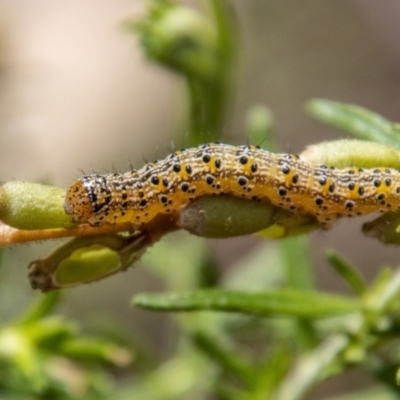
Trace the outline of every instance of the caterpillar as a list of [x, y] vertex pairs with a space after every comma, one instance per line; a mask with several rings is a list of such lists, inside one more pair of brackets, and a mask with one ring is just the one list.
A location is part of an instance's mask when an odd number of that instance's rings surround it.
[[231, 195], [263, 202], [269, 202], [278, 207], [286, 209], [295, 215], [313, 215], [323, 228], [327, 228], [340, 216], [354, 216], [378, 212], [394, 211], [400, 208], [400, 171], [389, 168], [364, 169], [352, 167], [340, 169], [324, 165], [314, 166], [292, 154], [275, 154], [250, 145], [236, 147], [219, 143], [210, 143], [198, 147], [174, 152], [165, 159], [147, 164], [139, 170], [133, 170], [126, 173], [96, 174], [83, 176], [68, 189], [65, 201], [65, 211], [72, 216], [73, 221], [98, 226], [106, 223], [111, 224], [130, 222], [137, 226], [143, 226], [160, 214], [166, 214], [178, 211], [199, 197], [207, 195]]

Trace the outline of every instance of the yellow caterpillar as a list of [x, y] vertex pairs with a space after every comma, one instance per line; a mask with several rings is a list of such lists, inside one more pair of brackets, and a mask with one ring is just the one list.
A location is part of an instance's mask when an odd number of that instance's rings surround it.
[[275, 154], [253, 146], [234, 146], [217, 143], [211, 143], [195, 148], [174, 152], [164, 160], [146, 164], [142, 169], [121, 174], [115, 173], [104, 175], [95, 174], [84, 176], [72, 185], [66, 194], [65, 209], [75, 222], [86, 223], [96, 226], [106, 223], [112, 224], [130, 222], [138, 226], [144, 225], [160, 214], [166, 214], [177, 211], [199, 197], [207, 195], [231, 195], [254, 200], [270, 202], [274, 205], [288, 210], [295, 215], [313, 215], [323, 227], [328, 227], [339, 216], [354, 216], [378, 212], [394, 211], [400, 208], [400, 173], [397, 169], [383, 168], [368, 169], [352, 168], [338, 169], [324, 165], [318, 166], [311, 165], [297, 156], [289, 154]]

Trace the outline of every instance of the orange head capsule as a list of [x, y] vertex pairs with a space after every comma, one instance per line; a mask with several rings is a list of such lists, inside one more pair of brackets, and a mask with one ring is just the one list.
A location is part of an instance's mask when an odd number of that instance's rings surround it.
[[65, 200], [64, 207], [66, 213], [72, 216], [73, 222], [87, 222], [93, 214], [93, 208], [84, 181], [81, 179], [76, 182], [68, 189]]

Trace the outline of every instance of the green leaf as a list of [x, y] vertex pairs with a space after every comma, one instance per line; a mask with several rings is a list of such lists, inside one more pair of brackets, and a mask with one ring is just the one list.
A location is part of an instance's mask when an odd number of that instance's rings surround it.
[[348, 341], [344, 336], [331, 336], [311, 352], [300, 357], [289, 375], [281, 384], [277, 395], [274, 399], [279, 400], [302, 400], [307, 392], [325, 377], [326, 370], [330, 368], [331, 365], [336, 363], [342, 351], [346, 348]]
[[314, 285], [313, 271], [308, 238], [304, 236], [299, 236], [301, 237], [288, 238], [282, 241], [280, 244], [283, 259], [286, 270], [287, 283], [291, 288], [300, 289], [312, 289]]
[[314, 118], [348, 132], [363, 139], [375, 142], [392, 145], [396, 147], [400, 147], [400, 135], [397, 126], [380, 115], [367, 109], [356, 105], [336, 102], [322, 99], [315, 99], [306, 104], [306, 109]]
[[66, 341], [60, 348], [60, 353], [69, 358], [76, 360], [84, 361], [98, 364], [106, 362], [121, 367], [126, 367], [132, 360], [132, 355], [126, 349], [122, 348], [111, 342], [103, 339], [93, 338], [81, 338], [79, 339], [74, 339]]
[[393, 303], [397, 302], [400, 294], [400, 268], [393, 271], [387, 268], [380, 271], [378, 277], [371, 288], [366, 292], [364, 302], [365, 305], [368, 310], [380, 313], [388, 312], [392, 306]]
[[213, 290], [201, 290], [183, 293], [157, 294], [141, 294], [134, 297], [132, 304], [140, 307], [154, 310], [174, 312], [211, 310], [229, 312], [237, 312], [249, 314], [255, 314], [267, 316], [272, 315], [281, 315], [314, 318], [326, 317], [337, 314], [345, 314], [360, 311], [361, 303], [357, 300], [340, 296], [321, 294], [316, 292], [285, 289], [256, 292], [248, 292]]
[[255, 378], [256, 381], [254, 387], [248, 391], [248, 396], [244, 397], [244, 400], [261, 400], [270, 399], [265, 394], [272, 394], [286, 375], [293, 361], [293, 355], [288, 348], [283, 347], [279, 344], [275, 344], [273, 348], [269, 350], [272, 354], [270, 354], [263, 364], [258, 366]]
[[49, 315], [60, 302], [62, 295], [60, 291], [38, 296], [35, 302], [21, 315], [20, 315], [16, 321], [17, 324], [30, 324], [36, 322]]
[[353, 265], [346, 260], [341, 257], [338, 253], [333, 250], [329, 250], [331, 251], [327, 251], [326, 257], [329, 262], [340, 276], [345, 280], [354, 291], [357, 294], [361, 296], [365, 293], [367, 289], [367, 285], [365, 281], [361, 275]]
[[193, 339], [197, 347], [204, 353], [215, 363], [221, 367], [225, 373], [231, 374], [235, 379], [239, 379], [250, 387], [254, 382], [256, 370], [245, 358], [236, 352], [235, 352], [233, 348], [229, 348], [223, 338], [203, 332], [195, 332]]

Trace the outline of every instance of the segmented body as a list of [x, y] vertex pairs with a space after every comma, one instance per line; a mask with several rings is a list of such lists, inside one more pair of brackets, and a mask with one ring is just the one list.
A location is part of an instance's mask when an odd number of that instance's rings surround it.
[[273, 205], [289, 210], [295, 215], [308, 214], [313, 215], [324, 226], [329, 226], [338, 216], [353, 216], [377, 212], [383, 212], [400, 209], [400, 171], [387, 168], [366, 169], [356, 168], [337, 169], [323, 165], [314, 166], [292, 154], [276, 154], [251, 146], [234, 146], [217, 143], [211, 143], [195, 148], [174, 152], [164, 160], [148, 164], [136, 171], [103, 175], [96, 174], [84, 176], [71, 186], [66, 195], [65, 209], [76, 222], [87, 222], [92, 225], [131, 222], [139, 226], [147, 223], [160, 214], [167, 214], [180, 209], [201, 196], [226, 194], [261, 201], [270, 201]]

